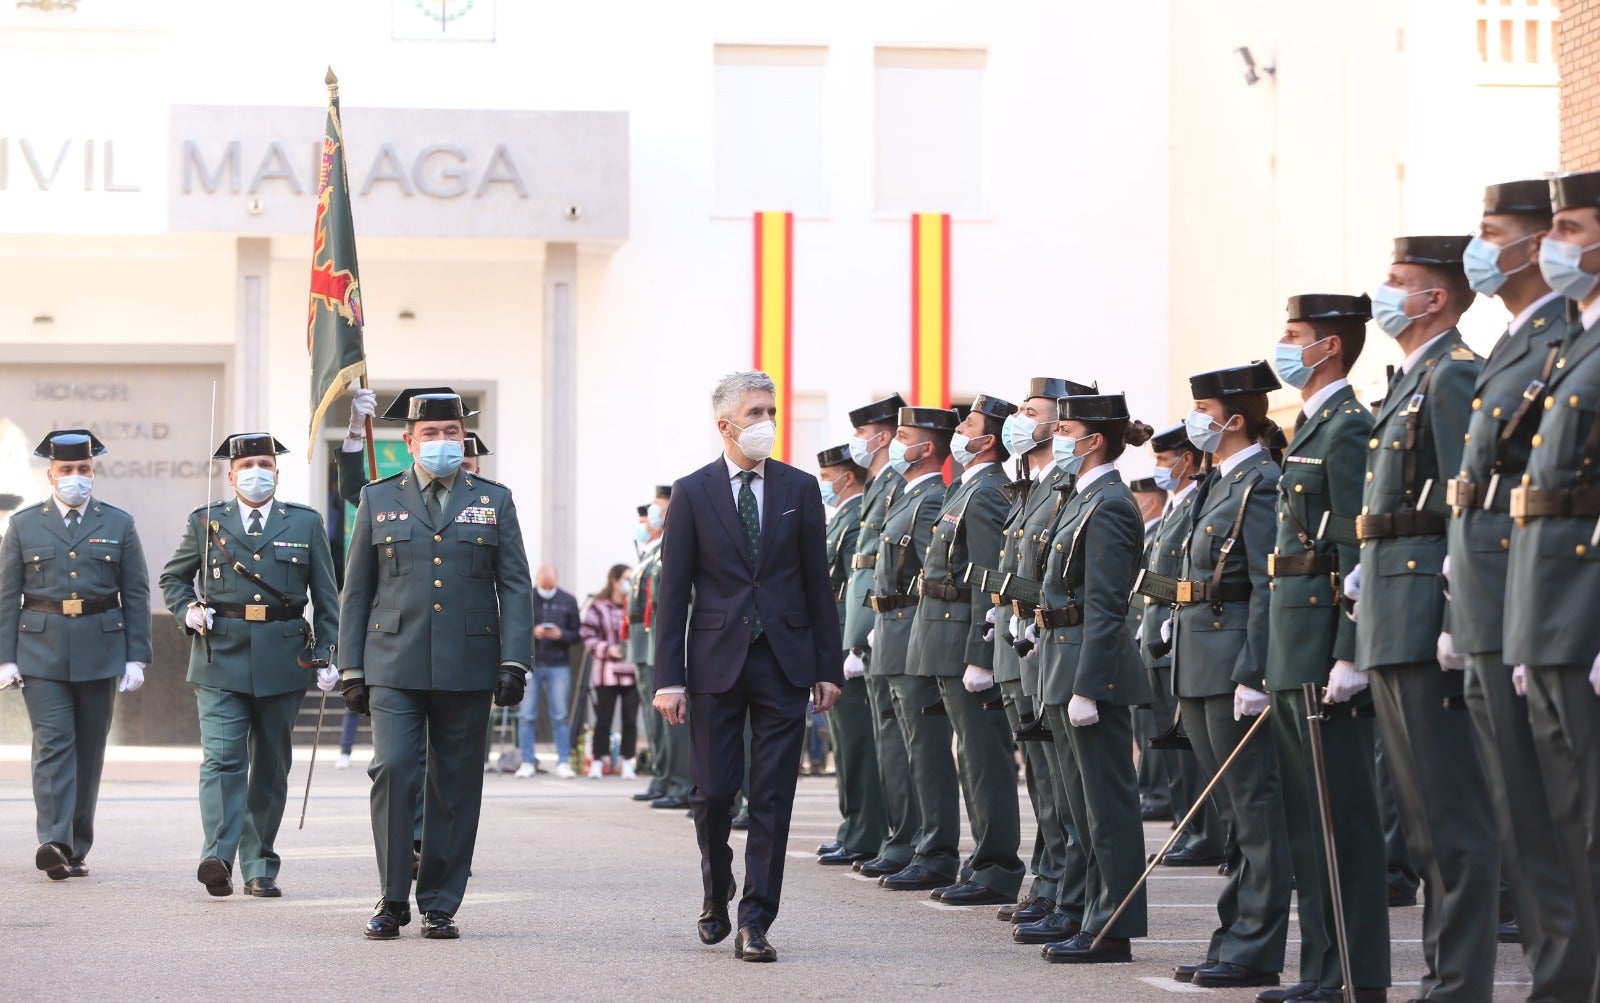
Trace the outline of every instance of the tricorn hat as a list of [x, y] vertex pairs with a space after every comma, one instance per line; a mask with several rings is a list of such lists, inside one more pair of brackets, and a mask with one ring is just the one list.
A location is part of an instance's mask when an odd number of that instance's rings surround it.
[[1519, 214], [1549, 217], [1552, 211], [1551, 202], [1552, 184], [1543, 179], [1515, 181], [1485, 186], [1483, 215]]
[[820, 451], [817, 455], [818, 468], [823, 468], [853, 463], [848, 445], [838, 445]]
[[978, 395], [974, 400], [969, 411], [981, 413], [986, 416], [1002, 420], [1017, 412], [1017, 406], [1003, 399], [990, 395]]
[[1151, 450], [1156, 453], [1173, 451], [1182, 448], [1188, 444], [1187, 430], [1185, 425], [1181, 424], [1156, 434], [1150, 441]]
[[50, 432], [35, 449], [34, 455], [49, 460], [80, 460], [89, 459], [105, 454], [107, 450], [103, 443], [87, 429], [65, 429]]
[[1257, 360], [1246, 366], [1223, 369], [1191, 376], [1190, 383], [1192, 397], [1196, 400], [1214, 399], [1240, 394], [1265, 393], [1279, 389], [1282, 385], [1268, 362]]
[[1548, 183], [1549, 195], [1552, 210], [1557, 212], [1570, 209], [1588, 207], [1600, 207], [1600, 171], [1566, 173], [1550, 179]]
[[896, 422], [899, 411], [907, 405], [899, 393], [895, 393], [887, 397], [852, 410], [848, 414], [852, 427], [858, 427], [875, 424]]
[[387, 420], [402, 421], [437, 421], [460, 420], [476, 415], [477, 411], [468, 411], [459, 395], [449, 387], [404, 389], [381, 417]]
[[256, 456], [278, 456], [290, 451], [271, 435], [266, 433], [256, 432], [233, 434], [225, 438], [214, 453], [213, 458], [230, 460]]
[[637, 506], [637, 515], [642, 518], [648, 516], [650, 505], [641, 505]]
[[1077, 395], [1092, 395], [1098, 392], [1097, 383], [1088, 385], [1077, 383], [1066, 378], [1036, 377], [1029, 381], [1027, 398], [1046, 397], [1056, 399]]
[[959, 423], [955, 410], [927, 407], [902, 407], [898, 413], [898, 425], [941, 432], [953, 433]]
[[1364, 322], [1372, 318], [1371, 299], [1366, 293], [1354, 296], [1342, 294], [1302, 294], [1288, 298], [1286, 309], [1288, 322], [1316, 320], [1355, 319]]
[[1467, 235], [1433, 235], [1429, 236], [1406, 236], [1393, 238], [1393, 264], [1408, 263], [1448, 269], [1462, 270], [1463, 266], [1464, 251], [1471, 238]]
[[1125, 420], [1130, 419], [1123, 393], [1067, 396], [1058, 400], [1058, 419], [1084, 422], [1099, 422]]
[[476, 457], [488, 455], [493, 453], [476, 432], [466, 432], [463, 443], [463, 455], [469, 457]]
[[672, 493], [672, 485], [656, 485], [654, 497], [659, 500], [670, 500]]
[[1157, 493], [1165, 495], [1167, 491], [1155, 483], [1154, 477], [1143, 477], [1128, 482], [1129, 489], [1136, 493]]

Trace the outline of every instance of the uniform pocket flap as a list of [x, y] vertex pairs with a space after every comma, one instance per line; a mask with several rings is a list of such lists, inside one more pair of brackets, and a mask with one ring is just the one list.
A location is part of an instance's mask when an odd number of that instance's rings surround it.
[[374, 523], [372, 530], [372, 538], [374, 543], [387, 543], [397, 541], [410, 540], [412, 533], [412, 523], [407, 520], [395, 520], [390, 522], [380, 523]]
[[20, 613], [19, 624], [20, 632], [37, 633], [44, 632], [46, 625], [46, 614], [29, 610], [25, 610]]
[[379, 632], [389, 634], [399, 633], [400, 627], [400, 612], [396, 610], [374, 609], [368, 612], [372, 626], [369, 632]]
[[123, 631], [125, 618], [122, 610], [118, 608], [105, 611], [100, 616], [100, 622], [103, 632], [114, 632]]
[[90, 558], [97, 563], [121, 563], [121, 547], [112, 545], [90, 544]]
[[498, 526], [473, 524], [457, 524], [458, 539], [462, 542], [474, 545], [489, 546], [498, 546]]
[[293, 546], [273, 546], [274, 556], [280, 562], [302, 565], [310, 565], [310, 549]]
[[726, 612], [711, 610], [695, 610], [692, 615], [690, 625], [692, 629], [706, 629], [713, 630], [722, 628], [726, 622]]
[[1445, 548], [1442, 542], [1435, 538], [1429, 542], [1412, 542], [1407, 538], [1400, 538], [1394, 541], [1386, 541], [1379, 549], [1377, 567], [1379, 574], [1386, 576], [1409, 575], [1437, 575], [1441, 572]]
[[33, 564], [53, 560], [55, 555], [55, 548], [51, 545], [41, 547], [31, 547], [22, 549], [23, 560], [25, 564]]

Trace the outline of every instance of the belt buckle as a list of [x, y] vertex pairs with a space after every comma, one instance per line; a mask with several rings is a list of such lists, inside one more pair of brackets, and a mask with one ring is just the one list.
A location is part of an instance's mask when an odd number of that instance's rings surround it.
[[1546, 384], [1543, 380], [1537, 379], [1533, 379], [1529, 384], [1522, 395], [1524, 400], [1533, 403], [1542, 395], [1546, 388]]
[[1275, 552], [1267, 555], [1267, 569], [1270, 577], [1277, 577], [1276, 565], [1278, 556]]
[[84, 614], [84, 601], [80, 599], [62, 600], [62, 613], [70, 617], [76, 617]]
[[245, 620], [251, 622], [266, 622], [267, 618], [267, 606], [263, 604], [246, 604], [244, 608], [245, 610]]
[[1518, 487], [1512, 490], [1509, 506], [1509, 514], [1515, 519], [1526, 519], [1528, 504], [1530, 488], [1526, 487]]
[[1175, 602], [1180, 605], [1191, 604], [1193, 601], [1194, 581], [1183, 580], [1175, 583]]
[[1366, 517], [1358, 517], [1355, 521], [1355, 535], [1359, 543], [1363, 541], [1367, 538], [1364, 531], [1365, 519]]

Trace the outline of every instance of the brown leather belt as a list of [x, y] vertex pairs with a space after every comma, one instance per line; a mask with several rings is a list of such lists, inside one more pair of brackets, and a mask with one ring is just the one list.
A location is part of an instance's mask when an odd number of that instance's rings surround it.
[[71, 617], [94, 614], [121, 607], [119, 597], [115, 595], [96, 599], [81, 599], [53, 600], [24, 595], [22, 599], [22, 608], [32, 611], [65, 615]]
[[285, 622], [301, 618], [305, 607], [304, 602], [287, 606], [272, 606], [261, 604], [244, 604], [216, 603], [208, 604], [216, 616], [255, 622]]
[[1450, 480], [1447, 484], [1447, 502], [1456, 509], [1485, 509], [1505, 514], [1510, 511], [1509, 492], [1497, 491], [1496, 496], [1489, 505], [1485, 504], [1488, 499], [1488, 485], [1475, 482], [1465, 478], [1458, 477]]
[[1338, 570], [1337, 554], [1329, 553], [1298, 555], [1268, 554], [1268, 575], [1276, 578], [1287, 577], [1317, 577], [1334, 573]]
[[1517, 488], [1511, 493], [1510, 514], [1514, 517], [1520, 519], [1553, 517], [1558, 518], [1586, 518], [1600, 516], [1600, 489], [1588, 488], [1553, 489], [1526, 486]]
[[873, 595], [867, 597], [866, 603], [874, 612], [881, 613], [912, 607], [916, 605], [918, 601], [917, 597], [895, 594], [897, 595], [879, 596]]
[[851, 559], [851, 566], [852, 570], [871, 569], [875, 568], [877, 561], [877, 554], [854, 554]]
[[1356, 518], [1356, 533], [1359, 541], [1423, 535], [1443, 535], [1446, 530], [1446, 520], [1440, 515], [1430, 511], [1417, 511], [1413, 510], [1373, 515], [1363, 515]]
[[1034, 615], [1037, 626], [1043, 629], [1053, 629], [1066, 626], [1075, 626], [1081, 623], [1083, 619], [1083, 610], [1079, 607], [1071, 606], [1066, 608], [1054, 609], [1041, 609], [1036, 611]]
[[1212, 602], [1241, 602], [1249, 600], [1253, 591], [1252, 583], [1222, 583], [1214, 586], [1210, 580], [1184, 580], [1176, 582], [1176, 597], [1173, 604], [1183, 606]]
[[920, 594], [924, 597], [947, 602], [969, 602], [972, 595], [972, 589], [957, 586], [947, 583], [922, 580], [919, 587]]

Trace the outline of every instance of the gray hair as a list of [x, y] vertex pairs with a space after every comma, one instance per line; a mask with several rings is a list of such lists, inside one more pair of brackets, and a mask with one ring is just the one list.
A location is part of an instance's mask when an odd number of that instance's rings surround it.
[[720, 419], [734, 417], [745, 393], [762, 391], [776, 394], [776, 385], [767, 373], [760, 371], [740, 371], [725, 376], [716, 385], [712, 393], [713, 416]]

